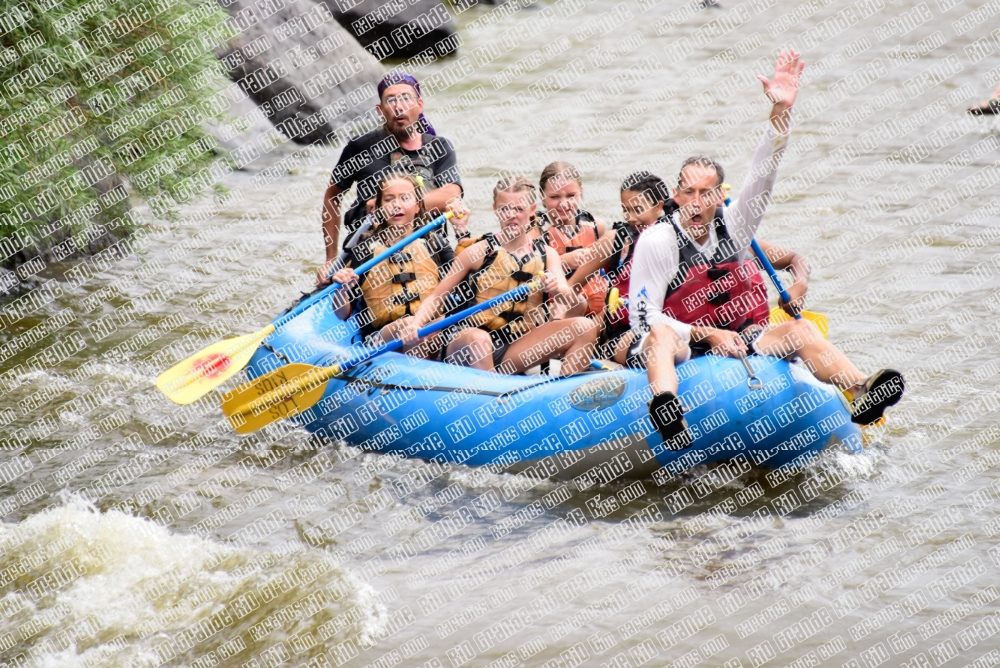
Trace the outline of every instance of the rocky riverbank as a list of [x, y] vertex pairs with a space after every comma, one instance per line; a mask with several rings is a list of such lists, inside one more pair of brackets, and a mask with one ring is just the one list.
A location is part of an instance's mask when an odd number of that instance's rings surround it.
[[337, 143], [377, 122], [373, 109], [376, 99], [375, 86], [385, 71], [379, 60], [419, 57], [432, 59], [455, 53], [460, 41], [447, 8], [437, 0], [419, 0], [411, 5], [407, 0], [325, 0], [317, 3], [312, 0], [253, 2], [249, 0], [219, 0], [241, 32], [238, 37], [217, 51], [232, 80], [258, 105], [264, 116], [286, 137], [299, 144]]
[[308, 0], [299, 0], [292, 5], [276, 9], [274, 3], [255, 3], [250, 0], [232, 0], [225, 7], [234, 23], [242, 29], [240, 35], [218, 51], [218, 55], [227, 68], [231, 79], [257, 104], [266, 118], [288, 138], [298, 143], [309, 144], [328, 141], [341, 129], [348, 133], [352, 125], [364, 125], [366, 114], [371, 114], [376, 98], [375, 85], [385, 70], [333, 17], [325, 5]]

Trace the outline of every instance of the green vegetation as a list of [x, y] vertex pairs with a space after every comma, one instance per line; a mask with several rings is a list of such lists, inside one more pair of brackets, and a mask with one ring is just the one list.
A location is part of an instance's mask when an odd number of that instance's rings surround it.
[[23, 261], [59, 243], [56, 259], [89, 247], [107, 233], [119, 237], [132, 227], [127, 214], [130, 195], [145, 197], [156, 215], [170, 215], [177, 203], [187, 201], [214, 182], [222, 165], [214, 164], [216, 142], [203, 128], [202, 120], [219, 116], [228, 105], [221, 96], [222, 70], [212, 48], [232, 36], [234, 28], [214, 0], [0, 0], [0, 261]]

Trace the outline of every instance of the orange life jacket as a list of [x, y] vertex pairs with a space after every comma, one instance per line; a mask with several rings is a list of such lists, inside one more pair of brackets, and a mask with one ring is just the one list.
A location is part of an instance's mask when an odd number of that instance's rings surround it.
[[577, 212], [576, 223], [576, 230], [572, 235], [568, 236], [558, 227], [551, 223], [546, 213], [540, 213], [543, 233], [543, 238], [548, 245], [561, 255], [593, 245], [598, 239], [596, 222], [592, 215], [583, 210]]
[[[579, 209], [576, 219], [576, 231], [569, 237], [558, 227], [551, 223], [546, 213], [540, 214], [543, 227], [543, 238], [548, 245], [562, 255], [593, 245], [598, 240], [596, 221], [590, 213]], [[608, 289], [607, 280], [599, 274], [594, 274], [581, 289], [581, 295], [588, 303], [586, 315], [600, 313], [604, 305]], [[572, 275], [573, 270], [567, 270], [566, 275], [568, 279]]]

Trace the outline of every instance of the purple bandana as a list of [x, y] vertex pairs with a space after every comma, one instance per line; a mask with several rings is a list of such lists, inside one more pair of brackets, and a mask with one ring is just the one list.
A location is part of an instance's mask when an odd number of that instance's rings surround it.
[[[411, 86], [416, 92], [418, 97], [422, 98], [419, 82], [412, 76], [407, 74], [395, 72], [390, 72], [385, 75], [379, 83], [377, 87], [378, 96], [381, 100], [383, 94], [386, 89], [391, 86], [401, 84], [405, 84]], [[424, 126], [426, 133], [436, 136], [436, 132], [422, 112], [420, 118]]]

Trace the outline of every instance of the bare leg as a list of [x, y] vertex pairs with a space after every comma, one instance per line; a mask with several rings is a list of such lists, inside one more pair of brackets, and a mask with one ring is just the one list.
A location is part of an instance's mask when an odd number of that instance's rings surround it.
[[595, 352], [595, 344], [598, 332], [598, 324], [588, 318], [576, 317], [547, 323], [531, 331], [513, 343], [507, 351], [502, 364], [504, 373], [523, 373], [526, 369], [550, 359], [558, 357], [563, 357], [562, 375], [569, 376], [582, 371], [588, 367]]
[[835, 346], [824, 339], [812, 323], [804, 319], [784, 323], [768, 329], [757, 341], [755, 347], [761, 353], [784, 357], [794, 352], [800, 356], [818, 380], [832, 383], [851, 394], [852, 400], [851, 413], [853, 422], [864, 425], [872, 424], [881, 419], [886, 408], [896, 404], [901, 399], [904, 389], [904, 380], [900, 373], [891, 369], [882, 369], [867, 380], [861, 373]]
[[855, 393], [867, 379], [844, 354], [822, 336], [812, 323], [805, 319], [788, 321], [769, 328], [756, 340], [755, 347], [758, 352], [778, 357], [786, 357], [794, 353], [799, 355], [819, 381], [831, 383], [842, 389]]
[[629, 331], [618, 338], [615, 348], [612, 354], [612, 360], [619, 364], [625, 365], [627, 361], [628, 350], [635, 338], [634, 332]]
[[649, 409], [651, 420], [663, 439], [665, 447], [671, 450], [681, 450], [691, 445], [692, 438], [684, 417], [683, 405], [676, 395], [678, 391], [678, 380], [676, 372], [676, 364], [690, 358], [690, 351], [688, 346], [673, 329], [665, 325], [655, 325], [644, 340], [640, 354], [645, 361], [652, 398], [649, 404]]
[[[409, 344], [405, 344], [401, 350], [405, 354], [425, 359], [432, 359], [436, 357], [441, 345], [440, 336], [438, 332], [429, 336]], [[398, 320], [383, 327], [379, 332], [384, 342], [395, 341], [398, 337], [398, 325], [401, 321]]]
[[458, 333], [448, 345], [445, 361], [449, 363], [489, 371], [494, 371], [492, 355], [492, 343], [488, 333], [477, 328], [468, 328]]
[[650, 387], [654, 395], [666, 392], [676, 394], [678, 390], [678, 380], [676, 372], [676, 364], [689, 358], [690, 352], [687, 345], [671, 327], [664, 325], [655, 325], [643, 343], [641, 354], [645, 360]]

